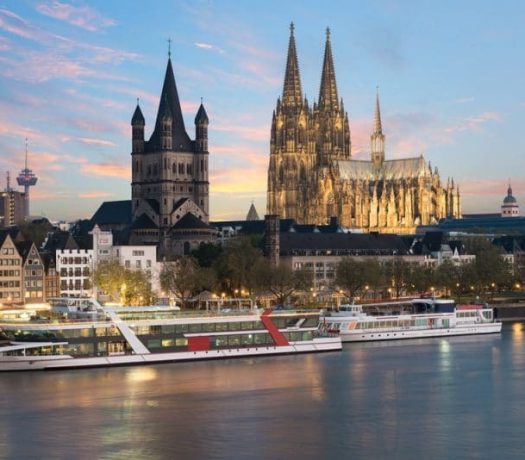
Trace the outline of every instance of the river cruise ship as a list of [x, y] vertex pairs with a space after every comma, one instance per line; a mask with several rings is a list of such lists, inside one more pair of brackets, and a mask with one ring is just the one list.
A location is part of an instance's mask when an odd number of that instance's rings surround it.
[[319, 311], [305, 310], [267, 310], [253, 309], [245, 311], [212, 312], [184, 311], [168, 306], [138, 307], [102, 307], [93, 301], [77, 305], [73, 302], [66, 307], [54, 304], [50, 311], [35, 315], [28, 319], [23, 317], [0, 319], [0, 371], [41, 370], [94, 367], [227, 358], [341, 350], [341, 338], [322, 333], [319, 328]]
[[[379, 312], [383, 308], [400, 310], [398, 314], [376, 316], [363, 311], [363, 305], [343, 305], [336, 311], [323, 314], [320, 325], [320, 329], [334, 335], [340, 336], [343, 342], [378, 341], [417, 338], [499, 333], [503, 324], [494, 320], [493, 309], [483, 305], [456, 305], [452, 300], [432, 299], [418, 299], [407, 302], [398, 302], [394, 304], [378, 304], [365, 307], [372, 313], [377, 307]], [[413, 313], [405, 313], [408, 309]]]

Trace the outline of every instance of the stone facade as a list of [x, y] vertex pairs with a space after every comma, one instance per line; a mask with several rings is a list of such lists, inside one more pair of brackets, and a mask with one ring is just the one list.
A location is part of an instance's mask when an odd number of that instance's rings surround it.
[[171, 61], [169, 58], [167, 67], [156, 120], [153, 132], [149, 140], [145, 140], [145, 119], [138, 104], [132, 118], [132, 233], [131, 244], [155, 243], [159, 245], [159, 254], [164, 255], [174, 251], [174, 242], [176, 238], [173, 227], [189, 212], [206, 225], [209, 219], [208, 142], [208, 126], [209, 120], [202, 102], [195, 117], [195, 140], [191, 140], [186, 132]]
[[374, 129], [370, 138], [370, 161], [351, 159], [351, 141], [349, 124], [342, 100], [338, 96], [329, 29], [327, 33], [319, 99], [311, 105], [302, 93], [294, 33], [292, 24], [282, 98], [278, 99], [272, 120], [270, 156], [268, 174], [267, 213], [295, 219], [300, 224], [325, 224], [335, 215], [342, 226], [386, 233], [413, 233], [418, 225], [431, 224], [446, 216], [461, 217], [461, 206], [459, 189], [450, 178], [446, 184], [442, 184], [437, 168], [433, 170], [422, 155], [414, 158], [385, 160], [385, 136], [382, 131], [379, 97], [376, 98]]

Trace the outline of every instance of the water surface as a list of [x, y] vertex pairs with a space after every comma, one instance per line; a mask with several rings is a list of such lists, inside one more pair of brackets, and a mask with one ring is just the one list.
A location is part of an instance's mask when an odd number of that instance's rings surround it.
[[71, 371], [0, 374], [0, 458], [114, 459], [129, 458], [166, 459], [340, 459], [344, 458], [455, 459], [525, 458], [525, 324], [504, 325], [501, 335], [344, 345], [344, 352], [304, 355]]

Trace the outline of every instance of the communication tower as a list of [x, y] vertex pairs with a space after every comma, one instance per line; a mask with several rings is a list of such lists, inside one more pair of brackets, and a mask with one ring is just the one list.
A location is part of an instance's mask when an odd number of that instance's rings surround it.
[[28, 168], [28, 142], [26, 137], [25, 144], [25, 167], [20, 173], [17, 178], [18, 185], [24, 187], [25, 205], [25, 216], [27, 219], [30, 215], [30, 204], [29, 191], [31, 186], [35, 186], [38, 179], [31, 169]]

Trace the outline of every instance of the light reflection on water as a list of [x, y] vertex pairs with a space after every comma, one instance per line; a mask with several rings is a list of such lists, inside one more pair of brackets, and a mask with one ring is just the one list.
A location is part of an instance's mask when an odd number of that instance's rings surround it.
[[523, 329], [520, 325], [505, 326], [501, 336], [463, 337], [345, 345], [343, 352], [266, 358], [61, 372], [0, 374], [0, 458], [223, 458], [278, 459], [371, 458], [522, 458], [522, 439], [525, 432], [525, 359]]

